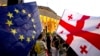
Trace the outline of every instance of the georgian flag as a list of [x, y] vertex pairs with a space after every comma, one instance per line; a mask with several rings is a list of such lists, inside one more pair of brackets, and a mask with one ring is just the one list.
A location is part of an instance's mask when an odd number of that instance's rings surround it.
[[61, 19], [60, 20], [56, 33], [61, 36], [64, 41], [66, 41], [67, 45], [68, 43], [72, 49], [76, 52], [78, 56], [100, 56], [100, 43], [99, 45], [100, 41], [100, 17], [96, 17], [84, 15], [71, 11], [67, 10], [65, 10]]

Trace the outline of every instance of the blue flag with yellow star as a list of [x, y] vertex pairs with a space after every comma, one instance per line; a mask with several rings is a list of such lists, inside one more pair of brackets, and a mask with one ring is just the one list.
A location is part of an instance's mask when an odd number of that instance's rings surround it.
[[30, 3], [26, 3], [14, 5], [10, 6], [0, 7], [0, 56], [27, 56], [32, 47], [36, 40], [38, 36], [41, 32], [42, 28], [41, 30], [41, 26], [39, 18], [38, 8], [36, 4], [36, 2], [32, 2]]

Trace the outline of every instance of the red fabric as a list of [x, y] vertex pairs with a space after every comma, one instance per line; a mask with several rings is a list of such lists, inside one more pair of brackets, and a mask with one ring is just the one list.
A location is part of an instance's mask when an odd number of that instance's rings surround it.
[[[86, 31], [80, 30], [82, 29], [77, 29], [77, 28], [69, 24], [62, 20], [60, 20], [60, 25], [62, 26], [67, 30], [73, 35], [80, 36], [82, 37], [92, 44], [97, 48], [100, 50], [100, 44], [98, 44], [100, 41], [100, 35], [98, 34], [93, 33]], [[77, 33], [76, 34], [76, 32], [77, 32]], [[95, 37], [95, 38], [94, 39], [94, 37]], [[66, 39], [66, 41], [67, 41], [67, 40]]]

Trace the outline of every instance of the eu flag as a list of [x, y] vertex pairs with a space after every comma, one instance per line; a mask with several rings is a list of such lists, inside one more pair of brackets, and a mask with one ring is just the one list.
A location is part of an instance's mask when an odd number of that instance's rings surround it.
[[0, 7], [0, 56], [27, 56], [29, 52], [34, 44], [38, 36], [41, 32], [41, 26], [39, 18], [38, 8], [36, 4], [36, 2], [32, 2], [30, 3], [26, 3], [20, 4], [9, 6], [4, 7]]

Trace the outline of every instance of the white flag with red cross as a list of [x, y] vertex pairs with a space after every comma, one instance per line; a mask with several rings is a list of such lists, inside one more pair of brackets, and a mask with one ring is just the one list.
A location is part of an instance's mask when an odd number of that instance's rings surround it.
[[60, 20], [56, 33], [61, 36], [64, 41], [66, 41], [66, 43], [70, 45], [70, 46], [78, 55], [79, 56], [100, 56], [100, 43], [99, 45], [100, 41], [100, 17], [89, 16], [80, 14], [69, 10], [65, 10], [61, 19]]

